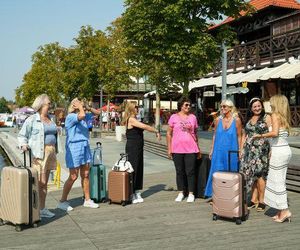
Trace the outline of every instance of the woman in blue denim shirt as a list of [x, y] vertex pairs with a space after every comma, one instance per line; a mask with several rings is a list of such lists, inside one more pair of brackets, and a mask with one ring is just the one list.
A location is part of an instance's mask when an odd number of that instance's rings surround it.
[[50, 218], [56, 216], [45, 207], [45, 203], [47, 192], [47, 187], [50, 171], [56, 169], [57, 160], [56, 157], [58, 141], [57, 130], [55, 123], [50, 118], [48, 112], [51, 105], [50, 99], [45, 93], [36, 98], [31, 107], [37, 112], [26, 119], [18, 135], [19, 144], [23, 151], [27, 151], [29, 147], [32, 153], [33, 159], [32, 167], [38, 170], [39, 178], [39, 185], [40, 211], [40, 216]]
[[82, 102], [75, 98], [71, 103], [69, 109], [69, 113], [66, 118], [65, 124], [66, 132], [66, 147], [65, 145], [66, 152], [65, 159], [67, 168], [69, 168], [69, 176], [64, 185], [63, 192], [61, 199], [57, 207], [68, 212], [74, 209], [70, 206], [67, 200], [67, 197], [74, 183], [78, 177], [79, 171], [81, 177], [83, 192], [84, 192], [85, 200], [83, 206], [85, 207], [96, 208], [100, 207], [90, 199], [89, 182], [89, 164], [91, 160], [91, 157], [89, 141], [89, 132], [87, 124], [85, 120], [85, 111]]

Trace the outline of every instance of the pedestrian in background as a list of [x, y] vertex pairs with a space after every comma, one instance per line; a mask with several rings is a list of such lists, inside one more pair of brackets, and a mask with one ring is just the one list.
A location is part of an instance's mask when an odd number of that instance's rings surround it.
[[146, 130], [155, 133], [158, 140], [162, 139], [161, 138], [160, 132], [154, 128], [141, 122], [136, 119], [137, 111], [134, 104], [129, 102], [126, 105], [124, 117], [123, 121], [126, 128], [126, 138], [127, 138], [125, 151], [128, 155], [128, 159], [132, 166], [134, 170], [133, 175], [133, 192], [134, 190], [132, 201], [133, 204], [140, 203], [144, 201], [142, 197], [140, 192], [143, 188], [143, 182], [144, 162], [143, 151], [144, 144], [143, 131]]
[[267, 205], [278, 210], [277, 214], [273, 218], [275, 222], [280, 222], [291, 221], [292, 213], [289, 211], [288, 204], [286, 186], [286, 178], [287, 170], [292, 154], [287, 139], [289, 135], [290, 125], [290, 110], [287, 98], [283, 95], [276, 95], [271, 97], [270, 102], [272, 113], [271, 117], [272, 121], [272, 131], [265, 133], [253, 135], [253, 137], [258, 139], [265, 138], [272, 138], [271, 143], [271, 154], [269, 166], [269, 171], [266, 186], [264, 201]]
[[[215, 120], [214, 131], [211, 150], [209, 156], [211, 160], [211, 167], [205, 191], [205, 197], [212, 197], [212, 180], [213, 174], [217, 171], [228, 171], [228, 156], [229, 158], [228, 151], [237, 151], [241, 148], [242, 130], [242, 124], [237, 111], [232, 101], [230, 100], [223, 100], [220, 105], [221, 109], [221, 115]], [[237, 172], [238, 168], [238, 155], [231, 155], [231, 163], [230, 170], [233, 172]]]
[[57, 161], [56, 155], [58, 152], [58, 133], [56, 124], [50, 119], [49, 112], [51, 105], [50, 98], [45, 94], [37, 96], [31, 107], [37, 112], [26, 119], [18, 135], [19, 144], [22, 150], [27, 151], [30, 147], [33, 158], [32, 167], [38, 171], [39, 181], [39, 190], [40, 212], [40, 216], [43, 217], [51, 218], [55, 216], [55, 214], [51, 212], [45, 207], [45, 203], [47, 192], [47, 187], [50, 171], [56, 169]]
[[91, 154], [89, 142], [89, 132], [87, 124], [85, 118], [85, 114], [84, 103], [76, 98], [71, 101], [71, 103], [68, 110], [68, 114], [65, 121], [66, 135], [66, 144], [65, 148], [66, 152], [65, 159], [66, 165], [69, 170], [69, 176], [64, 185], [63, 190], [62, 196], [59, 202], [57, 207], [63, 210], [68, 211], [74, 210], [72, 208], [67, 200], [68, 195], [74, 183], [77, 179], [80, 172], [81, 179], [81, 183], [85, 199], [83, 205], [84, 207], [95, 208], [100, 206], [90, 199], [89, 180], [89, 171], [91, 159]]
[[180, 203], [188, 194], [187, 202], [194, 202], [195, 171], [196, 159], [201, 157], [200, 148], [199, 150], [197, 132], [198, 126], [197, 119], [194, 115], [190, 113], [191, 103], [189, 99], [183, 96], [177, 103], [177, 108], [178, 112], [170, 117], [168, 122], [169, 126], [167, 132], [167, 136], [168, 156], [173, 159], [176, 171], [176, 177], [177, 189], [179, 193], [175, 201]]
[[241, 165], [240, 172], [245, 174], [246, 178], [247, 193], [251, 196], [251, 201], [248, 205], [249, 208], [255, 208], [259, 211], [265, 211], [264, 197], [266, 181], [268, 173], [269, 165], [269, 161], [270, 145], [268, 139], [264, 138], [260, 138], [259, 140], [253, 139], [253, 135], [258, 134], [263, 134], [269, 132], [269, 128], [271, 127], [271, 117], [265, 113], [262, 101], [258, 98], [252, 98], [249, 103], [249, 109], [247, 113], [246, 123], [245, 128], [245, 133], [243, 136], [243, 149], [241, 153]]

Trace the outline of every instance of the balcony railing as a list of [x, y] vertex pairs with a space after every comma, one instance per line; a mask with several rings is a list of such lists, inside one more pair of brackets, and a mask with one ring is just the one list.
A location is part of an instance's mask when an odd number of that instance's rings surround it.
[[[227, 58], [228, 69], [233, 69], [234, 72], [241, 71], [247, 71], [253, 68], [257, 68], [269, 66], [274, 64], [279, 61], [288, 61], [288, 58], [294, 56], [300, 56], [300, 29], [274, 36], [270, 36], [243, 44], [237, 45], [229, 49], [227, 53]], [[215, 70], [215, 74], [221, 70], [221, 63], [219, 63]]]

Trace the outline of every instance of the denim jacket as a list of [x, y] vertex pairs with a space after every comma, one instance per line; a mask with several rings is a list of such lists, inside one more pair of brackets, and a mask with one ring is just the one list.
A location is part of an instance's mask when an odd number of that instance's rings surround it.
[[[31, 149], [33, 157], [36, 158], [43, 159], [44, 157], [44, 147], [45, 149], [44, 140], [44, 127], [40, 117], [40, 113], [35, 113], [26, 119], [20, 131], [19, 130], [18, 138], [19, 146], [21, 147], [25, 145], [28, 145]], [[59, 137], [60, 136], [57, 136], [56, 147], [56, 153], [58, 153]]]

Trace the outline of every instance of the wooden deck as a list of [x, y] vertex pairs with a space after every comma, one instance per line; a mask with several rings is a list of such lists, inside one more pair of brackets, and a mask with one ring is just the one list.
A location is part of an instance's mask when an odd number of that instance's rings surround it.
[[[102, 204], [99, 209], [89, 209], [81, 207], [81, 190], [77, 188], [71, 192], [71, 204], [76, 208], [68, 215], [59, 210], [52, 210], [58, 215], [53, 219], [43, 220], [39, 228], [35, 229], [31, 228], [17, 234], [12, 226], [7, 225], [0, 227], [1, 249], [299, 249], [300, 213], [300, 194], [289, 192], [290, 208], [293, 214], [292, 223], [273, 223], [270, 217], [275, 212], [270, 209], [260, 213], [252, 209], [249, 220], [238, 226], [233, 222], [224, 220], [212, 221], [211, 206], [203, 200], [198, 198], [194, 204], [189, 204], [185, 202], [179, 203], [173, 202], [176, 196], [174, 171], [168, 171], [159, 173], [145, 175], [145, 189], [143, 193], [145, 200], [144, 204], [130, 205], [126, 206]], [[50, 192], [47, 204], [49, 208], [55, 207], [62, 191]]]

